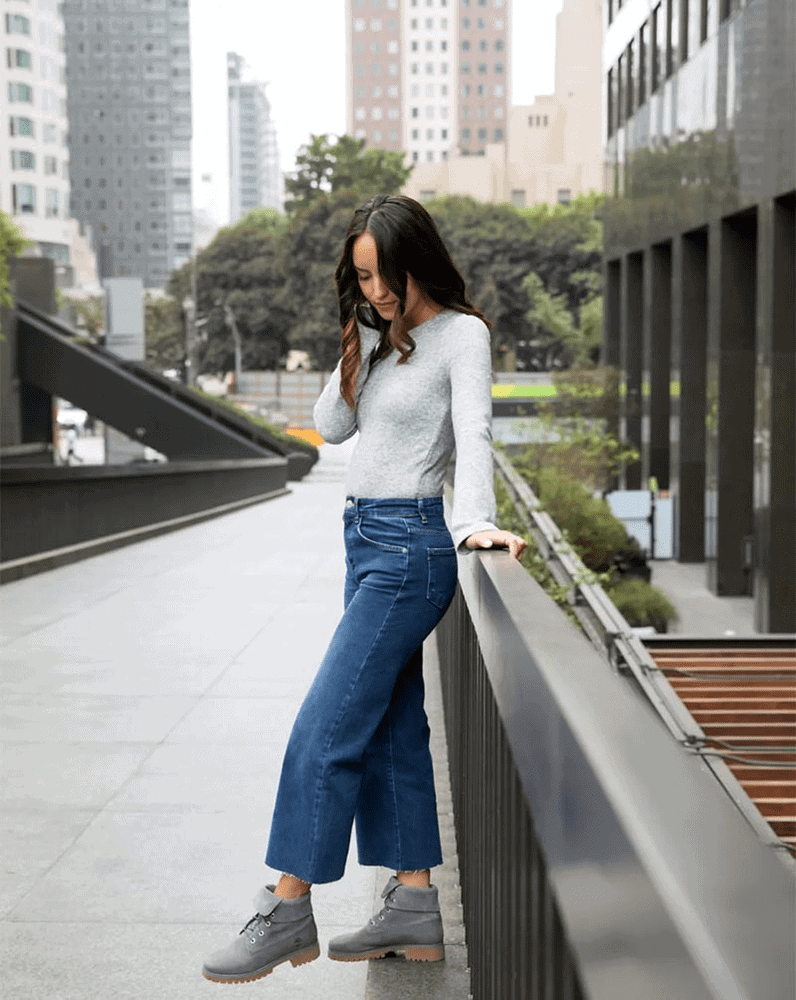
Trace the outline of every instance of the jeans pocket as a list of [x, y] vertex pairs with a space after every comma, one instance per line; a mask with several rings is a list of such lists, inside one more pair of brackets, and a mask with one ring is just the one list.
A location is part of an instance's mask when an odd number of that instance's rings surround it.
[[360, 538], [371, 546], [375, 546], [385, 551], [403, 553], [407, 551], [406, 544], [400, 544], [406, 540], [406, 529], [402, 520], [396, 519], [387, 519], [379, 520], [375, 518], [363, 518], [356, 522], [356, 530]]
[[427, 599], [439, 609], [446, 610], [454, 595], [457, 581], [457, 563], [455, 546], [440, 548], [427, 548], [428, 572]]

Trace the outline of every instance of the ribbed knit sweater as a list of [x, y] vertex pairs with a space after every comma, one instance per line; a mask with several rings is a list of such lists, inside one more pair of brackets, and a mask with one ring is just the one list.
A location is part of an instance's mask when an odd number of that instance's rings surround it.
[[371, 367], [370, 355], [378, 340], [378, 331], [360, 324], [362, 366], [357, 379], [353, 412], [340, 394], [340, 367], [339, 363], [315, 405], [314, 416], [317, 430], [329, 443], [341, 443], [360, 431], [347, 476], [347, 494], [359, 498], [422, 498], [442, 495], [445, 472], [454, 449], [456, 453], [453, 504], [449, 527], [457, 548], [473, 532], [495, 529], [495, 507], [491, 445], [491, 360], [488, 329], [479, 318], [445, 309], [410, 331], [417, 348], [405, 364], [396, 364], [399, 356], [395, 351]]

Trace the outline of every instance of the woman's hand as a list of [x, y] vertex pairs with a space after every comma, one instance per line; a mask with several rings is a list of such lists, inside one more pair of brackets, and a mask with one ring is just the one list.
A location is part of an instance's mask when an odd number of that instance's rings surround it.
[[465, 546], [469, 549], [507, 548], [514, 558], [519, 560], [527, 547], [527, 542], [522, 538], [510, 532], [501, 530], [490, 530], [473, 533], [465, 539]]

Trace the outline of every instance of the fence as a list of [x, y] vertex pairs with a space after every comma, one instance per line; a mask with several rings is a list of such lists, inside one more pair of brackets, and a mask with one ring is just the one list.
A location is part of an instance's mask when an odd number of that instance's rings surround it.
[[546, 998], [604, 1000], [626, 997], [642, 1000], [789, 1000], [794, 994], [793, 949], [794, 884], [791, 871], [757, 837], [719, 785], [673, 739], [639, 694], [612, 670], [524, 570], [504, 553], [467, 554], [460, 559], [460, 593], [437, 631], [442, 676], [465, 921], [474, 1000]]

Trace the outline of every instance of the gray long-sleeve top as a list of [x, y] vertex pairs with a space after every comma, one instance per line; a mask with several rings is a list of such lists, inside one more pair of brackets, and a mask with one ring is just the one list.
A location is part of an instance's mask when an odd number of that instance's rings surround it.
[[360, 498], [416, 498], [442, 495], [445, 470], [455, 448], [456, 454], [453, 506], [449, 528], [457, 548], [473, 532], [495, 529], [495, 505], [491, 448], [491, 360], [488, 329], [479, 318], [445, 309], [410, 331], [417, 347], [406, 363], [397, 365], [398, 355], [395, 351], [370, 368], [369, 358], [379, 336], [376, 330], [360, 324], [362, 366], [357, 379], [355, 410], [351, 410], [340, 394], [340, 367], [339, 363], [315, 405], [314, 416], [317, 430], [329, 443], [341, 443], [360, 431], [348, 472], [347, 494]]

